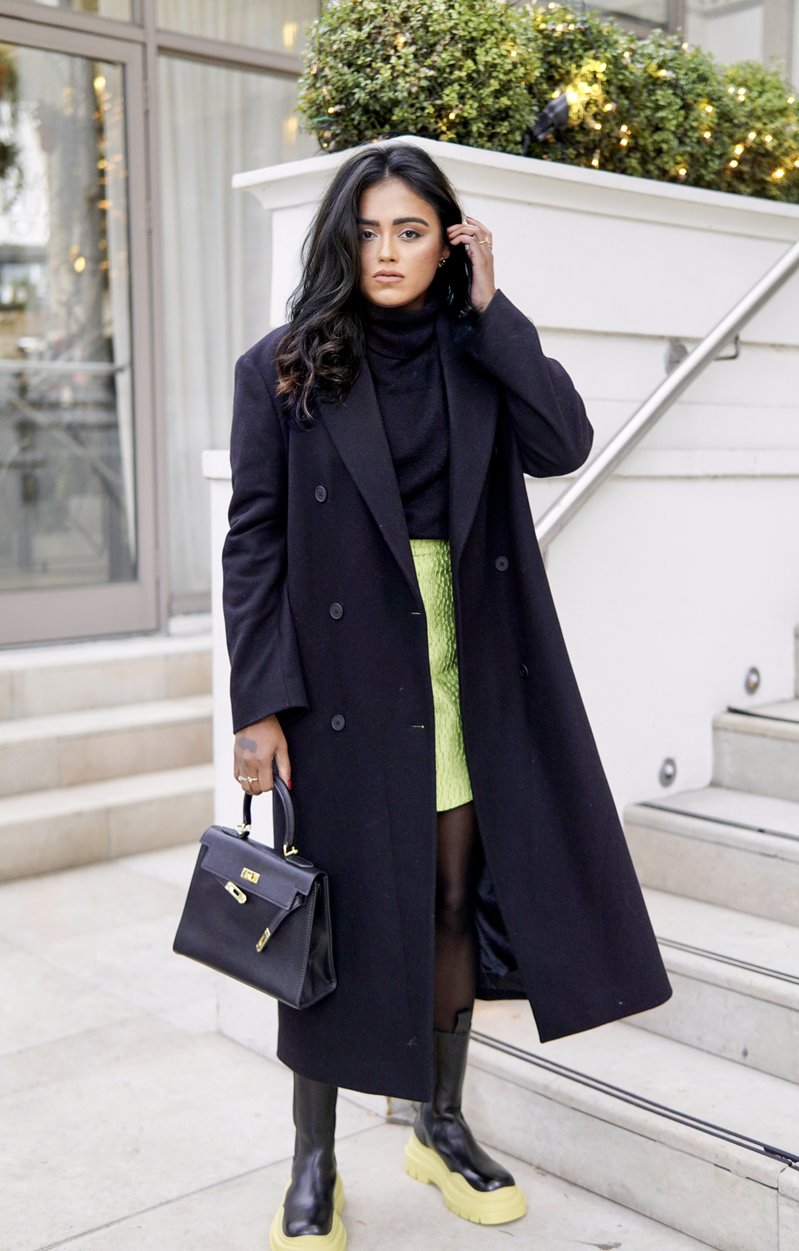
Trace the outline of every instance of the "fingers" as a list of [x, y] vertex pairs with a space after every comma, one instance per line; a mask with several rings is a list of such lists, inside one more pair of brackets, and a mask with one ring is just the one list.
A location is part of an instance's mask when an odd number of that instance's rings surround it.
[[244, 792], [251, 795], [256, 795], [261, 793], [261, 789], [258, 774], [254, 772], [250, 773], [245, 771], [246, 766], [242, 766], [234, 770], [235, 777]]
[[278, 774], [288, 787], [291, 788], [291, 767], [287, 744], [281, 732], [277, 737], [273, 733], [265, 740], [256, 741], [243, 735], [237, 736], [234, 754], [234, 776], [244, 792], [251, 795], [258, 795], [272, 790], [274, 783], [273, 762], [276, 762]]
[[284, 737], [277, 747], [275, 754], [278, 773], [280, 777], [285, 783], [290, 790], [292, 785], [291, 776], [291, 768], [287, 745]]
[[464, 244], [471, 258], [475, 259], [475, 253], [478, 257], [483, 249], [490, 254], [493, 249], [493, 239], [491, 233], [483, 223], [474, 218], [467, 215], [463, 222], [448, 227], [448, 239], [451, 244]]

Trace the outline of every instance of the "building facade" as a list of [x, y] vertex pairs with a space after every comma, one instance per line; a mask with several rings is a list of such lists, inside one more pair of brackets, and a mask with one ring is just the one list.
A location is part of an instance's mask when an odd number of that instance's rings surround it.
[[[317, 144], [300, 130], [294, 104], [304, 33], [320, 4], [307, 0], [1, 0], [0, 13], [0, 645], [160, 630], [172, 615], [208, 609], [210, 584], [207, 486], [199, 465], [203, 448], [227, 446], [233, 363], [240, 352], [268, 329], [269, 222], [253, 197], [231, 190], [231, 174], [313, 154]], [[795, 24], [799, 0], [623, 0], [621, 18], [637, 29], [683, 26], [688, 38], [723, 60], [778, 58], [799, 79]]]

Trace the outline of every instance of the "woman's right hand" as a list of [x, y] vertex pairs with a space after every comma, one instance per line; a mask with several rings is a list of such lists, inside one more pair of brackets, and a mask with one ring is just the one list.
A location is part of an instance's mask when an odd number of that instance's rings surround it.
[[273, 788], [273, 759], [276, 758], [278, 775], [291, 788], [291, 770], [286, 739], [276, 715], [271, 715], [238, 731], [235, 736], [234, 757], [234, 775], [245, 792], [254, 795], [269, 791]]

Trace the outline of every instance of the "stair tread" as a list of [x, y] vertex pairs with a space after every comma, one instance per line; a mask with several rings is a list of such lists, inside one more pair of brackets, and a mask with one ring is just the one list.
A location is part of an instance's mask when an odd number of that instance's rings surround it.
[[773, 701], [748, 707], [729, 705], [727, 711], [739, 713], [749, 716], [771, 718], [779, 718], [799, 723], [799, 697], [785, 700]]
[[793, 699], [752, 706], [748, 708], [731, 706], [715, 714], [712, 719], [713, 731], [722, 731], [761, 738], [795, 741], [799, 740], [799, 700]]
[[[650, 888], [643, 888], [647, 906], [658, 939], [680, 943], [695, 948], [712, 960], [714, 954], [745, 965], [757, 965], [762, 974], [741, 968], [740, 973], [745, 983], [751, 977], [768, 980], [769, 972], [797, 979], [797, 985], [793, 988], [785, 981], [781, 986], [791, 990], [792, 996], [799, 998], [799, 927]], [[716, 970], [723, 976], [725, 965]], [[732, 966], [727, 966], [727, 977]]]
[[108, 661], [114, 662], [147, 657], [188, 653], [211, 650], [211, 633], [180, 635], [138, 635], [120, 639], [82, 640], [59, 644], [0, 649], [0, 672], [101, 663]]
[[161, 798], [191, 790], [211, 788], [214, 782], [214, 768], [211, 762], [157, 771], [15, 795], [0, 798], [0, 825], [26, 821], [33, 822], [98, 807], [123, 805], [133, 801]]
[[[500, 1002], [480, 1004], [475, 1016], [475, 1029], [536, 1055], [569, 1067], [677, 1111], [799, 1154], [799, 1087], [788, 1081], [620, 1021], [541, 1045], [535, 1038], [535, 1031], [525, 1005]], [[752, 1152], [658, 1117], [661, 1132], [685, 1141], [685, 1149], [715, 1160], [737, 1158], [752, 1176], [779, 1162], [759, 1157]], [[518, 1085], [530, 1080], [541, 1081], [540, 1072], [518, 1060], [475, 1047], [474, 1057], [480, 1066], [501, 1067]], [[609, 1096], [600, 1096], [610, 1118], [627, 1120], [631, 1106]], [[595, 1091], [582, 1095], [579, 1083], [569, 1082], [569, 1100], [596, 1103]]]
[[163, 725], [181, 721], [210, 717], [213, 709], [213, 700], [210, 693], [125, 704], [16, 718], [0, 723], [0, 747], [12, 743], [81, 735]]
[[777, 797], [715, 785], [690, 789], [671, 795], [661, 795], [627, 805], [624, 815], [644, 822], [652, 813], [672, 813], [707, 823], [708, 830], [713, 826], [740, 830], [758, 834], [771, 835], [787, 840], [799, 840], [799, 802]]

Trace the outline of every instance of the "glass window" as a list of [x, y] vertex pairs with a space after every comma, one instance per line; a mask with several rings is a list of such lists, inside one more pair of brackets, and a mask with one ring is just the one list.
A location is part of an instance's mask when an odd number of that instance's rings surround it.
[[619, 0], [616, 4], [609, 0], [609, 3], [600, 3], [596, 7], [606, 11], [612, 16], [617, 17], [623, 25], [625, 19], [633, 19], [647, 26], [651, 25], [666, 28], [668, 24], [668, 0]]
[[765, 4], [735, 5], [693, 0], [688, 0], [685, 10], [684, 26], [686, 38], [690, 43], [700, 46], [722, 63], [746, 60], [763, 60]]
[[0, 516], [0, 592], [125, 581], [136, 577], [135, 479], [130, 338], [126, 125], [123, 71], [121, 65], [3, 43], [0, 47]]
[[97, 15], [103, 17], [126, 21], [132, 20], [132, 0], [37, 0], [37, 2], [53, 8], [58, 8], [80, 13]]
[[319, 0], [229, 0], [225, 4], [215, 0], [158, 0], [158, 23], [161, 28], [269, 50], [295, 54], [301, 53], [306, 26], [320, 14]]
[[207, 448], [226, 448], [229, 442], [233, 368], [236, 356], [268, 331], [271, 246], [269, 216], [250, 193], [230, 187], [232, 174], [315, 153], [317, 144], [298, 130], [295, 81], [161, 56], [159, 78], [162, 168], [163, 266], [162, 284], [165, 304], [166, 401], [171, 569], [171, 587], [177, 597], [207, 592], [210, 586], [208, 488], [201, 471], [201, 452]]

